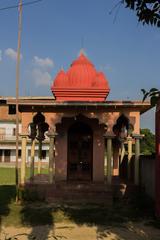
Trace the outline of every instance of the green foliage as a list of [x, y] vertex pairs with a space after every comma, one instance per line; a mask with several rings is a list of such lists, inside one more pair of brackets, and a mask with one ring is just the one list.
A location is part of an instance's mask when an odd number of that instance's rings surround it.
[[126, 7], [131, 9], [135, 11], [139, 22], [142, 22], [142, 24], [148, 24], [158, 27], [160, 27], [160, 1], [158, 0], [122, 0], [122, 3], [125, 4]]
[[155, 135], [148, 129], [141, 129], [141, 134], [145, 135], [143, 139], [141, 141], [141, 153], [145, 155], [151, 155], [155, 153]]
[[151, 105], [154, 106], [157, 104], [158, 100], [160, 97], [160, 91], [156, 88], [151, 88], [148, 92], [144, 89], [141, 89], [141, 90], [143, 94], [143, 101], [147, 100], [145, 99], [149, 97], [150, 99]]

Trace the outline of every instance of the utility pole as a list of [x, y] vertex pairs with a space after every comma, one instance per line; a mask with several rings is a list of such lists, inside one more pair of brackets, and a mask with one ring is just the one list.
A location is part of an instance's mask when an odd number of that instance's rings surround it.
[[19, 183], [18, 172], [18, 155], [19, 137], [19, 84], [20, 66], [20, 57], [21, 57], [20, 53], [21, 41], [22, 23], [22, 0], [19, 0], [18, 15], [18, 38], [17, 55], [16, 72], [16, 163], [15, 168], [16, 186], [16, 202], [17, 202], [19, 197], [18, 194], [18, 187]]

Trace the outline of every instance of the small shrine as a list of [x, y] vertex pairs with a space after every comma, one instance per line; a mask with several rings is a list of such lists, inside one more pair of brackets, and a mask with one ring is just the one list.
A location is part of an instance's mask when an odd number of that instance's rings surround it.
[[[113, 184], [114, 179], [126, 179], [136, 185], [139, 185], [139, 170], [140, 140], [142, 137], [140, 134], [140, 116], [151, 108], [150, 103], [141, 101], [109, 100], [107, 98], [110, 91], [109, 83], [107, 78], [103, 72], [97, 71], [92, 62], [82, 52], [79, 57], [73, 61], [67, 72], [61, 69], [55, 77], [52, 84], [51, 89], [54, 97], [21, 98], [19, 101], [19, 111], [22, 112], [22, 152], [21, 175], [21, 185], [25, 184], [26, 180], [26, 174], [25, 169], [28, 159], [26, 152], [26, 148], [30, 143], [31, 147], [31, 157], [28, 163], [31, 169], [30, 174], [30, 181], [34, 183], [35, 167], [35, 149], [38, 148], [39, 152], [38, 169], [42, 163], [41, 152], [44, 145], [48, 147], [48, 184], [55, 184], [61, 182], [76, 182], [101, 183], [109, 185]], [[9, 103], [14, 105], [14, 99]], [[30, 132], [27, 131], [30, 127]]]

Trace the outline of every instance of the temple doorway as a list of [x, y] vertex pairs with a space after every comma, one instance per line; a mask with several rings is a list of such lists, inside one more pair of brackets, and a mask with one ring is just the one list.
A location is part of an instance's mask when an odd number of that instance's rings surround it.
[[91, 181], [92, 179], [92, 174], [93, 154], [93, 133], [91, 128], [86, 124], [82, 122], [76, 122], [69, 128], [68, 133], [68, 165], [67, 170], [68, 180], [83, 181]]

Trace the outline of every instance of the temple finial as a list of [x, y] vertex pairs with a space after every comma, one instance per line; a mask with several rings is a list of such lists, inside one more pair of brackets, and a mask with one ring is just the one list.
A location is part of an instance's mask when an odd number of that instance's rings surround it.
[[63, 64], [60, 69], [61, 71], [65, 71], [64, 70]]
[[85, 55], [86, 56], [87, 55], [85, 49], [83, 48], [81, 48], [79, 52], [78, 56]]

